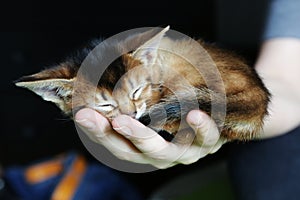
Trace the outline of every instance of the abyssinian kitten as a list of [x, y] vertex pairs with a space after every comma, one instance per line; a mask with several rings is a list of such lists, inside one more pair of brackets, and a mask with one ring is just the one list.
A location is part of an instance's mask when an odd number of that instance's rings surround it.
[[[85, 48], [79, 54], [56, 66], [32, 75], [22, 77], [16, 82], [16, 86], [25, 87], [41, 96], [44, 100], [54, 102], [66, 115], [72, 117], [72, 110], [87, 107], [94, 109], [107, 117], [110, 121], [120, 114], [127, 114], [137, 119], [157, 132], [170, 142], [176, 134], [180, 136], [178, 141], [185, 143], [193, 132], [184, 120], [190, 110], [198, 108], [210, 115], [217, 123], [222, 137], [231, 140], [248, 140], [256, 138], [262, 128], [264, 119], [267, 114], [267, 108], [269, 100], [269, 93], [254, 69], [247, 65], [245, 61], [235, 54], [199, 40], [197, 44], [204, 48], [203, 54], [207, 53], [213, 62], [220, 76], [221, 83], [214, 77], [216, 73], [212, 68], [210, 60], [198, 52], [192, 39], [175, 40], [165, 36], [170, 27], [164, 29], [159, 31], [155, 29], [133, 35], [122, 41], [116, 41], [115, 50], [121, 55], [106, 68], [96, 86], [90, 79], [94, 74], [79, 73], [80, 67], [84, 59], [101, 41], [95, 41]], [[135, 49], [128, 52], [129, 48]], [[194, 64], [201, 67], [197, 68]], [[215, 110], [211, 111], [214, 106]]]

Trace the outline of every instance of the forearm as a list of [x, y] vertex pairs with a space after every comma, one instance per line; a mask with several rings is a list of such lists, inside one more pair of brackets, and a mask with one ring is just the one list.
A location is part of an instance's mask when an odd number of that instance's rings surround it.
[[281, 84], [285, 84], [289, 86], [289, 88], [295, 90], [296, 93], [299, 93], [300, 79], [300, 39], [294, 38], [271, 38], [273, 39], [266, 40], [263, 44], [261, 50], [260, 55], [256, 63], [256, 70], [265, 78], [273, 78], [281, 82]]
[[272, 95], [269, 111], [269, 115], [266, 119], [264, 130], [261, 137], [265, 138], [272, 137], [285, 133], [300, 125], [300, 88], [299, 90], [300, 82], [300, 39], [292, 38], [272, 38], [264, 42], [261, 49], [261, 52], [256, 64], [256, 69], [263, 79], [264, 82]]
[[270, 91], [272, 96], [269, 108], [269, 115], [265, 121], [265, 125], [262, 137], [271, 137], [286, 133], [300, 124], [300, 50], [300, 25], [299, 27], [300, 15], [299, 11], [300, 5], [300, 1], [296, 0], [270, 0], [269, 12], [266, 21], [265, 31], [262, 36], [262, 41], [263, 41], [260, 54], [255, 67], [257, 71], [261, 76], [265, 84]]

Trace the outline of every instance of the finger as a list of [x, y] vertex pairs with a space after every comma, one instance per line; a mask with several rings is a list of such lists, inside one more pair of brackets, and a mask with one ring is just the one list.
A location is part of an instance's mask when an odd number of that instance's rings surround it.
[[91, 109], [87, 108], [86, 108], [77, 112], [74, 118], [81, 130], [92, 140], [97, 143], [101, 143], [101, 142], [106, 135], [110, 133], [112, 129], [108, 121], [105, 117], [101, 115], [97, 112]]
[[220, 138], [213, 148], [212, 147], [209, 153], [212, 154], [218, 151], [222, 146], [224, 144], [228, 141], [226, 140], [228, 139], [221, 137]]
[[165, 148], [165, 147], [169, 145], [163, 138], [154, 131], [151, 129], [145, 126], [136, 120], [135, 120], [130, 117], [125, 115], [121, 115], [114, 119], [112, 123], [113, 129], [123, 135], [134, 143], [142, 152], [146, 153], [150, 153], [159, 149]]
[[89, 132], [94, 134], [92, 135], [99, 137], [103, 137], [112, 130], [112, 129], [107, 119], [103, 116], [97, 112], [93, 110], [88, 108], [84, 108], [76, 113], [75, 117], [75, 121], [85, 132]]
[[220, 149], [223, 144], [224, 144], [226, 140], [224, 138], [220, 138], [215, 145], [211, 147], [212, 146], [207, 147], [199, 146], [199, 144], [193, 143], [186, 151], [177, 161], [178, 162], [184, 164], [190, 164], [195, 162], [209, 154], [215, 153], [216, 151]]
[[207, 150], [204, 152], [203, 151], [204, 148], [198, 145], [192, 144], [182, 155], [177, 161], [179, 163], [185, 164], [189, 164], [193, 163], [197, 161], [206, 155], [208, 154], [206, 153], [205, 153]]
[[185, 164], [191, 164], [204, 157], [208, 154], [212, 153], [216, 151], [222, 146], [223, 142], [224, 141], [220, 140], [220, 135], [217, 127], [213, 120], [207, 115], [204, 113], [198, 110], [192, 110], [194, 111], [190, 111], [187, 117], [187, 121], [193, 130], [195, 131], [196, 137], [193, 144], [186, 150], [186, 152], [176, 161]]
[[155, 161], [163, 163], [163, 165], [169, 165], [180, 157], [184, 150], [183, 148], [179, 146], [165, 140], [157, 133], [151, 129], [145, 126], [136, 120], [135, 120], [130, 117], [125, 115], [121, 115], [114, 119], [112, 123], [113, 128], [121, 134], [127, 138], [142, 152], [147, 156], [151, 158]]
[[192, 112], [191, 110], [187, 116], [187, 121], [194, 131], [195, 131], [196, 137], [195, 139], [198, 144], [206, 148], [209, 148], [215, 146], [215, 145], [218, 141], [220, 137], [220, 134], [217, 126], [211, 118], [206, 114], [205, 113], [198, 110], [193, 110]]
[[80, 127], [94, 142], [102, 144], [104, 146], [117, 157], [124, 160], [129, 160], [133, 162], [144, 163], [146, 162], [144, 157], [135, 146], [132, 145], [132, 143], [113, 130], [107, 119], [100, 114], [95, 111], [91, 109], [82, 109], [77, 113], [75, 117], [75, 121], [79, 124]]

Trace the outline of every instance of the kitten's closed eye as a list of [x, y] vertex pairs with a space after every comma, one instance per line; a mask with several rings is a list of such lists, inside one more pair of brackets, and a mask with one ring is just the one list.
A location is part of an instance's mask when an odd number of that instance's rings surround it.
[[134, 100], [138, 100], [141, 96], [144, 91], [148, 86], [149, 85], [146, 84], [142, 85], [133, 90], [133, 91], [130, 96], [131, 99]]
[[120, 114], [117, 103], [113, 101], [107, 102], [109, 101], [105, 102], [98, 103], [92, 108], [99, 112], [105, 116], [110, 120], [112, 120], [117, 116]]
[[106, 112], [111, 111], [117, 107], [118, 106], [108, 103], [103, 103], [105, 104], [100, 104], [96, 105], [97, 108], [101, 110], [106, 111]]

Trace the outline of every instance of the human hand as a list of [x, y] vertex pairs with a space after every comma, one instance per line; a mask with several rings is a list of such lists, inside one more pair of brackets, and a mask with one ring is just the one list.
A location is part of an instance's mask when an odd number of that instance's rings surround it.
[[209, 154], [216, 152], [226, 141], [225, 139], [221, 137], [216, 125], [212, 119], [203, 112], [194, 110], [189, 113], [186, 120], [193, 129], [195, 133], [195, 138], [192, 143], [188, 145], [178, 144], [164, 140], [163, 138], [154, 131], [128, 116], [122, 115], [118, 117], [110, 124], [107, 119], [95, 111], [87, 108], [79, 111], [75, 116], [75, 120], [81, 128], [93, 141], [102, 145], [108, 149], [113, 154], [120, 159], [143, 164], [150, 164], [158, 168], [167, 168], [180, 163], [183, 164], [188, 164], [193, 163]]

